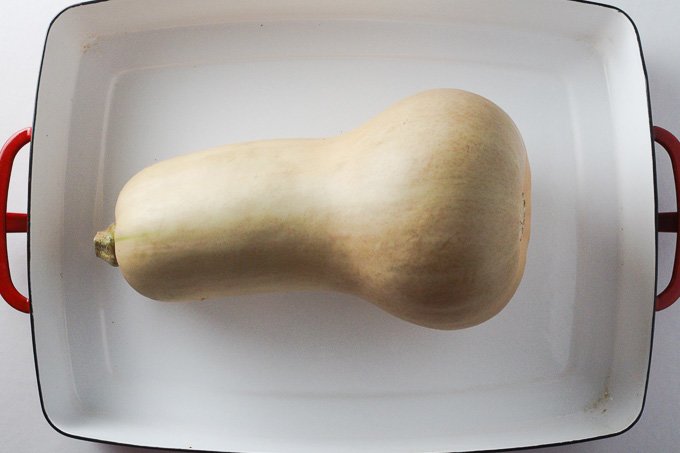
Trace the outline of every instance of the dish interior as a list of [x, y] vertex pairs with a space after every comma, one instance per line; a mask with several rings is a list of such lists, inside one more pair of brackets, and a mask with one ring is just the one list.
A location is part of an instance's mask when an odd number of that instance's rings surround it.
[[[570, 1], [464, 1], [330, 2], [284, 1], [273, 7], [255, 2], [141, 1], [102, 2], [70, 8], [57, 17], [48, 34], [37, 103], [30, 188], [30, 289], [35, 347], [43, 405], [48, 420], [64, 434], [145, 446], [235, 451], [463, 451], [527, 446], [577, 440], [616, 433], [629, 427], [640, 413], [644, 397], [652, 329], [655, 276], [654, 185], [645, 78], [636, 33], [630, 20], [616, 9]], [[112, 222], [117, 193], [133, 174], [159, 160], [221, 144], [266, 138], [331, 136], [352, 129], [400, 98], [434, 87], [462, 88], [488, 97], [513, 117], [525, 141], [533, 173], [533, 220], [526, 272], [514, 299], [498, 316], [476, 327], [458, 331], [437, 331], [411, 325], [387, 314], [362, 299], [329, 292], [258, 294], [197, 303], [161, 303], [144, 298], [127, 285], [119, 272], [93, 256], [93, 234]]]

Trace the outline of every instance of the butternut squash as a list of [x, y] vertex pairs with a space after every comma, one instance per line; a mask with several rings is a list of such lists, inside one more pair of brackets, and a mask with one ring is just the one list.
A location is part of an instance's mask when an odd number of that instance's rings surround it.
[[158, 162], [133, 176], [120, 192], [115, 209], [115, 223], [94, 238], [97, 255], [118, 267], [129, 284], [142, 295], [162, 301], [202, 300], [243, 293], [309, 289], [327, 289], [358, 295], [390, 313], [409, 322], [436, 329], [458, 329], [478, 324], [497, 314], [513, 296], [523, 275], [530, 232], [531, 203], [530, 170], [522, 138], [511, 118], [492, 102], [478, 95], [455, 89], [433, 89], [408, 97], [352, 131], [331, 138], [268, 140], [226, 145]]

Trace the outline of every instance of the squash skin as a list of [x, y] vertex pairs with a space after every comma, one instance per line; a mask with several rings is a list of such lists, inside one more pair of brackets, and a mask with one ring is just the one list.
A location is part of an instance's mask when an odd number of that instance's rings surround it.
[[133, 176], [120, 192], [115, 210], [115, 258], [125, 279], [139, 293], [155, 300], [174, 301], [202, 300], [244, 293], [308, 289], [327, 289], [358, 295], [403, 320], [434, 329], [458, 329], [476, 325], [496, 315], [513, 297], [524, 273], [531, 221], [531, 181], [529, 163], [520, 133], [508, 115], [486, 98], [461, 90], [439, 89], [422, 92], [398, 102], [358, 128], [333, 138], [268, 140], [221, 146], [156, 163]]

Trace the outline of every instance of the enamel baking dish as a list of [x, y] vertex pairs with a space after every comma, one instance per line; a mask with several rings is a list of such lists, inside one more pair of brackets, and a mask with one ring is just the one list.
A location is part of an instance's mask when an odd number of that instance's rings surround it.
[[[478, 451], [563, 443], [614, 435], [631, 427], [641, 414], [646, 391], [655, 307], [666, 308], [679, 295], [675, 278], [661, 297], [656, 297], [656, 230], [677, 231], [677, 214], [656, 215], [654, 137], [676, 158], [680, 147], [671, 134], [651, 125], [645, 68], [636, 28], [628, 16], [614, 7], [568, 0], [467, 0], [325, 1], [111, 0], [74, 5], [56, 16], [48, 31], [40, 75], [33, 127], [11, 137], [2, 152], [0, 180], [5, 189], [0, 206], [6, 212], [6, 192], [13, 155], [30, 140], [31, 155], [28, 217], [11, 213], [0, 221], [6, 231], [28, 231], [29, 298], [19, 295], [10, 282], [5, 258], [0, 269], [3, 296], [16, 308], [30, 313], [39, 390], [45, 417], [56, 430], [76, 438], [123, 444], [195, 450], [250, 452], [361, 452]], [[533, 173], [533, 224], [526, 271], [515, 297], [499, 315], [476, 327], [458, 331], [436, 331], [408, 324], [357, 298], [329, 292], [259, 294], [198, 303], [161, 303], [139, 296], [116, 271], [95, 257], [92, 241], [95, 232], [113, 221], [113, 208], [121, 187], [135, 172], [161, 159], [221, 144], [264, 138], [331, 136], [349, 130], [400, 98], [435, 86], [461, 88], [489, 97], [511, 115], [524, 137]], [[0, 254], [7, 255], [2, 234]]]

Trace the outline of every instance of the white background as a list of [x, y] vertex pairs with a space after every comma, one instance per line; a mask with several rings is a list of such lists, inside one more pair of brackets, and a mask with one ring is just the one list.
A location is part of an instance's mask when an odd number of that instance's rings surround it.
[[[26, 452], [143, 452], [148, 450], [85, 442], [64, 437], [52, 429], [43, 417], [39, 402], [33, 358], [29, 317], [0, 302], [0, 439], [1, 451]], [[627, 432], [617, 437], [572, 445], [538, 449], [533, 452], [638, 452], [643, 451], [666, 452], [679, 451], [680, 436], [676, 421], [680, 419], [680, 332], [680, 305], [657, 314], [647, 402], [640, 421]], [[44, 40], [49, 23], [60, 10], [71, 4], [73, 0], [2, 0], [0, 10], [0, 142], [18, 130], [30, 126], [32, 122], [35, 91]], [[672, 0], [611, 0], [606, 2], [621, 8], [631, 16], [640, 32], [649, 78], [654, 123], [680, 135], [680, 26], [680, 2]], [[9, 211], [26, 211], [27, 197], [28, 152], [24, 151], [17, 158], [11, 181]], [[22, 292], [27, 293], [25, 235], [13, 235], [9, 238], [10, 258], [15, 283]], [[657, 163], [659, 178], [659, 198], [661, 211], [672, 210], [675, 202], [669, 160], [659, 148]], [[672, 235], [663, 234], [659, 241], [659, 287], [665, 285], [669, 278], [675, 241]]]

